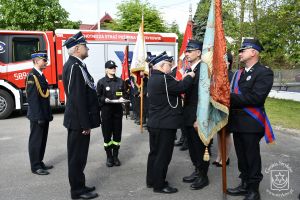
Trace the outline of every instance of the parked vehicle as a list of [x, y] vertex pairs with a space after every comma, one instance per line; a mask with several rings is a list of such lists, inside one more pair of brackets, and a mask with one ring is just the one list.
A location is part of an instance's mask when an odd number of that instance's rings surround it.
[[[63, 65], [68, 59], [67, 47], [63, 47], [63, 42], [69, 37], [79, 31], [77, 30], [59, 29], [54, 32], [50, 31], [43, 32], [39, 31], [22, 31], [0, 30], [0, 119], [5, 119], [15, 110], [24, 109], [27, 105], [25, 91], [25, 81], [27, 74], [33, 66], [31, 59], [31, 53], [36, 50], [40, 50], [47, 49], [49, 61], [47, 67], [44, 72], [50, 87], [50, 102], [52, 107], [56, 107], [63, 106], [65, 102], [65, 97], [62, 79], [62, 71]], [[136, 41], [137, 33], [133, 32], [103, 31], [96, 31], [88, 30], [82, 32], [88, 42], [89, 52], [89, 56], [85, 61], [89, 69], [89, 71], [96, 81], [105, 75], [104, 65], [107, 60], [113, 60], [117, 63], [118, 67], [117, 71], [120, 76], [121, 72], [121, 63], [123, 59], [123, 53], [126, 45], [129, 45], [129, 56], [132, 56], [132, 52]], [[145, 33], [146, 51], [156, 54], [166, 50], [168, 54], [174, 56], [177, 61], [177, 35], [173, 33]]]

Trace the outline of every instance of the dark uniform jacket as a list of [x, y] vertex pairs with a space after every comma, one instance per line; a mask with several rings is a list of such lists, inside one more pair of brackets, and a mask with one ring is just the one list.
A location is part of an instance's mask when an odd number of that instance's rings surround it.
[[107, 98], [111, 100], [119, 99], [121, 97], [127, 99], [128, 97], [126, 90], [124, 81], [120, 78], [115, 76], [114, 78], [109, 78], [106, 74], [106, 76], [100, 79], [97, 84], [97, 91], [100, 107], [102, 107], [105, 103], [105, 99]]
[[32, 121], [36, 121], [40, 120], [45, 121], [52, 121], [53, 118], [50, 105], [50, 95], [46, 98], [42, 97], [39, 92], [36, 85], [34, 78], [34, 74], [36, 76], [43, 92], [45, 95], [48, 88], [48, 84], [45, 77], [38, 72], [34, 67], [29, 73], [26, 80], [26, 90], [28, 105], [29, 103], [27, 114], [28, 119]]
[[[137, 97], [138, 96], [140, 95], [140, 90], [136, 84], [136, 81], [134, 76], [131, 76], [131, 80], [133, 81], [133, 85], [134, 87], [132, 88], [132, 92], [133, 96]], [[143, 95], [146, 96], [147, 92], [148, 76], [144, 76], [143, 79]]]
[[95, 87], [93, 88], [85, 81], [83, 73], [80, 67], [84, 68], [89, 80], [91, 84], [95, 81], [93, 79], [86, 69], [84, 65], [80, 60], [73, 56], [70, 56], [68, 60], [65, 64], [63, 70], [63, 82], [66, 95], [66, 106], [64, 116], [64, 127], [75, 130], [85, 130], [97, 127], [100, 125], [100, 111], [96, 92]]
[[273, 83], [273, 71], [269, 68], [257, 62], [248, 72], [244, 71], [241, 75], [238, 83], [241, 94], [231, 93], [230, 98], [231, 106], [230, 104], [229, 127], [230, 132], [256, 132], [264, 132], [263, 127], [257, 121], [244, 111], [242, 109], [246, 107], [258, 107], [264, 109], [264, 104], [267, 97], [272, 87]]
[[[173, 129], [177, 129], [182, 127], [183, 117], [183, 109], [181, 104], [180, 95], [185, 92], [187, 88], [192, 84], [193, 78], [188, 76], [182, 81], [178, 81], [171, 76], [170, 75], [166, 75], [162, 72], [158, 70], [153, 70], [153, 71], [148, 82], [148, 88], [149, 114], [148, 127], [152, 128]], [[164, 76], [166, 77], [167, 87], [170, 103], [173, 106], [175, 106], [178, 98], [178, 104], [177, 108], [173, 108], [169, 105], [166, 90], [166, 86]]]
[[193, 125], [196, 120], [197, 116], [196, 116], [198, 100], [198, 89], [200, 70], [200, 66], [201, 62], [199, 62], [197, 66], [194, 68], [195, 76], [192, 84], [188, 89], [185, 94], [184, 101], [184, 125], [187, 126], [193, 126]]

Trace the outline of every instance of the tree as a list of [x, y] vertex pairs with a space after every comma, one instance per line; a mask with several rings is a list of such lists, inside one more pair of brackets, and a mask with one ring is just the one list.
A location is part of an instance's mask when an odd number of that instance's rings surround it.
[[[243, 0], [223, 0], [222, 9], [225, 36], [232, 38], [235, 42], [227, 46], [229, 50], [233, 50], [237, 55], [237, 51], [241, 43], [242, 37], [258, 37], [265, 49], [261, 54], [262, 62], [274, 68], [299, 68], [300, 66], [299, 59], [300, 61], [300, 20], [299, 16], [300, 4], [300, 0], [253, 0], [249, 1]], [[199, 4], [194, 19], [195, 26], [193, 32], [195, 38], [201, 41], [204, 36], [205, 31], [209, 0], [202, 0]]]
[[178, 23], [177, 25], [176, 21], [173, 21], [171, 25], [169, 27], [167, 31], [168, 32], [174, 33], [177, 34], [178, 38], [178, 54], [180, 49], [180, 48], [182, 44], [183, 36], [183, 35], [184, 34], [180, 33]]
[[300, 67], [300, 62], [299, 64], [300, 56], [300, 20], [299, 16], [300, 5], [299, 1], [295, 0], [284, 0], [280, 3], [276, 2], [272, 2], [266, 7], [262, 7], [260, 10], [260, 17], [258, 21], [258, 36], [262, 41], [265, 48], [265, 52], [263, 56], [265, 63], [273, 67], [280, 68], [285, 68]]
[[201, 0], [198, 4], [193, 20], [193, 39], [195, 39], [203, 42], [206, 29], [207, 21], [210, 5], [210, 0]]
[[147, 2], [143, 3], [139, 0], [129, 0], [125, 1], [122, 1], [122, 3], [118, 4], [117, 9], [117, 19], [112, 23], [107, 25], [113, 30], [122, 31], [138, 31], [142, 17], [142, 13], [143, 13], [144, 19], [144, 31], [147, 32], [167, 32], [168, 28], [165, 23], [161, 16], [160, 12], [153, 6], [152, 6]]
[[58, 28], [79, 28], [80, 22], [73, 22], [68, 20], [69, 13], [64, 9], [60, 5], [58, 0], [0, 0], [0, 29], [23, 30], [39, 30], [43, 31], [48, 30], [54, 30]]

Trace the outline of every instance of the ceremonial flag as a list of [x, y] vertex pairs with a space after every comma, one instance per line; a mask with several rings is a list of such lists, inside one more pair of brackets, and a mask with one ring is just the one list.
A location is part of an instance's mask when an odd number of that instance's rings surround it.
[[122, 74], [121, 76], [122, 80], [126, 81], [127, 80], [129, 79], [129, 71], [128, 56], [128, 45], [126, 45], [124, 52], [124, 58], [122, 64]]
[[146, 51], [145, 41], [144, 34], [144, 21], [142, 16], [142, 20], [137, 37], [136, 43], [134, 48], [132, 62], [130, 71], [138, 88], [142, 87], [141, 86], [141, 78], [140, 73], [142, 70], [145, 74], [149, 74], [149, 69], [147, 64], [146, 61], [145, 62], [147, 56]]
[[182, 77], [188, 64], [187, 60], [185, 58], [185, 49], [188, 43], [188, 40], [192, 39], [192, 23], [191, 19], [187, 22], [185, 33], [183, 39], [179, 54], [178, 67], [177, 65], [176, 78], [178, 80], [182, 80]]
[[[208, 146], [214, 135], [227, 124], [228, 120], [230, 100], [230, 89], [228, 77], [228, 73], [226, 63], [226, 42], [222, 23], [221, 2], [220, 0], [213, 0], [210, 9], [207, 24], [203, 45], [202, 55], [201, 60], [200, 73], [198, 94], [197, 123], [197, 127], [199, 136], [205, 145]], [[206, 151], [204, 156], [204, 160], [209, 160], [209, 155], [206, 147]]]
[[145, 72], [143, 73], [149, 75], [149, 68], [147, 63], [146, 62], [146, 58], [147, 56], [145, 43], [144, 32], [144, 19], [142, 15], [142, 21], [140, 26], [139, 31], [134, 49], [132, 61], [131, 66], [131, 74], [134, 78], [135, 83], [138, 88], [139, 88], [140, 92], [140, 103], [140, 124], [141, 132], [143, 132], [143, 125], [142, 127], [143, 121], [143, 92], [143, 77], [141, 77], [141, 71]]

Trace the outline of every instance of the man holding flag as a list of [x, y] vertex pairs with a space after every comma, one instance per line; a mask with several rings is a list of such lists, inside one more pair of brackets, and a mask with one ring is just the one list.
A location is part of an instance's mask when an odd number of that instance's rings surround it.
[[[192, 94], [195, 97], [188, 100], [186, 104], [191, 102], [195, 109], [197, 110], [195, 119], [194, 127], [190, 127], [190, 131], [194, 131], [193, 136], [193, 141], [201, 140], [201, 141], [193, 144], [198, 153], [196, 159], [196, 177], [191, 187], [193, 189], [200, 189], [208, 185], [208, 180], [207, 173], [209, 165], [210, 149], [212, 138], [220, 129], [223, 135], [225, 135], [225, 131], [224, 127], [228, 122], [230, 91], [226, 61], [226, 44], [222, 20], [221, 4], [221, 0], [213, 0], [211, 2], [203, 44], [201, 59], [201, 63], [198, 64], [198, 84]], [[226, 172], [224, 167], [222, 171], [223, 183], [223, 191], [226, 192]], [[187, 58], [191, 60], [191, 55], [187, 54]], [[193, 62], [191, 68], [193, 69]], [[195, 127], [196, 131], [193, 128]]]
[[245, 200], [260, 200], [259, 185], [263, 177], [261, 170], [262, 168], [260, 152], [260, 140], [264, 135], [267, 143], [272, 143], [275, 138], [273, 134], [271, 126], [265, 112], [264, 105], [266, 99], [273, 85], [273, 71], [268, 67], [259, 63], [259, 55], [263, 48], [259, 41], [256, 39], [245, 39], [242, 44], [242, 48], [239, 49], [239, 57], [241, 62], [245, 64], [245, 68], [238, 70], [233, 77], [233, 83], [231, 88], [230, 103], [231, 107], [229, 121], [229, 129], [233, 134], [235, 147], [238, 160], [238, 168], [240, 172], [241, 183], [238, 187], [227, 190], [227, 193], [234, 196], [245, 195]]
[[191, 189], [201, 189], [209, 184], [209, 181], [207, 175], [209, 164], [209, 162], [202, 159], [205, 150], [205, 146], [199, 137], [197, 131], [194, 127], [195, 122], [197, 117], [196, 115], [198, 99], [198, 87], [200, 71], [201, 55], [202, 48], [203, 44], [201, 42], [194, 40], [189, 40], [189, 41], [186, 47], [185, 54], [186, 58], [191, 66], [190, 70], [196, 73], [193, 83], [185, 93], [184, 104], [184, 124], [187, 136], [189, 151], [192, 162], [195, 167], [195, 171], [189, 176], [183, 177], [183, 182], [191, 183]]

